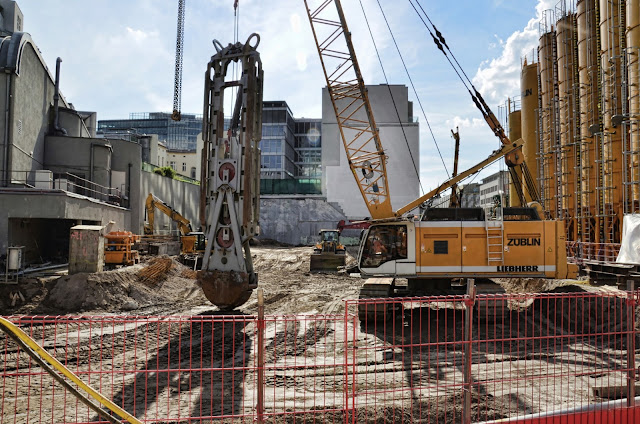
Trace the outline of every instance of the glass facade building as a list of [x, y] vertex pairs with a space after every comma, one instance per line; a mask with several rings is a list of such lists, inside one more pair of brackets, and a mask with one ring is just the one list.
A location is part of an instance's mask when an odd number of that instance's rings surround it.
[[262, 128], [262, 138], [260, 145], [262, 154], [261, 161], [261, 178], [266, 179], [291, 179], [296, 177], [296, 170], [295, 159], [296, 159], [294, 130], [295, 132], [295, 122], [292, 114], [286, 102], [282, 101], [264, 101], [263, 105]]
[[98, 134], [108, 137], [112, 133], [120, 134], [127, 132], [141, 135], [148, 134], [146, 135], [154, 134], [158, 135], [158, 140], [165, 143], [168, 148], [174, 150], [196, 150], [197, 136], [202, 130], [202, 115], [190, 114], [182, 114], [182, 121], [172, 121], [170, 113], [156, 112], [149, 113], [130, 113], [129, 119], [113, 120], [98, 120]]
[[263, 102], [262, 140], [260, 145], [262, 150], [261, 169], [261, 194], [287, 194], [318, 195], [322, 194], [321, 185], [321, 174], [322, 170], [321, 161], [321, 119], [294, 118], [286, 102], [282, 101]]
[[[294, 118], [286, 101], [265, 101], [263, 104], [261, 152], [261, 177], [263, 194], [321, 194], [321, 149], [322, 145], [321, 128], [321, 119]], [[183, 114], [181, 122], [172, 121], [170, 113], [157, 113], [130, 113], [130, 119], [98, 121], [98, 134], [106, 137], [124, 134], [129, 135], [158, 135], [158, 140], [165, 143], [168, 150], [195, 151], [198, 135], [202, 130], [202, 115]], [[229, 125], [229, 119], [225, 119], [225, 125]], [[279, 182], [275, 180], [288, 180]]]
[[295, 162], [297, 169], [297, 177], [302, 178], [315, 178], [320, 179], [322, 170], [321, 165], [322, 154], [321, 149], [321, 119], [307, 119], [303, 118], [295, 121], [295, 145], [296, 157]]

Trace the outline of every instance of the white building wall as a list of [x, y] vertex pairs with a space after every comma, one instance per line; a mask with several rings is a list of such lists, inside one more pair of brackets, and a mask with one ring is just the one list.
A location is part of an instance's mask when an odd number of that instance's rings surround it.
[[172, 166], [177, 173], [181, 175], [198, 179], [200, 178], [199, 171], [200, 167], [199, 160], [200, 155], [193, 151], [180, 151], [166, 150], [166, 161], [168, 161], [168, 165]]
[[[367, 86], [369, 98], [380, 133], [381, 142], [388, 158], [387, 169], [392, 206], [395, 211], [419, 197], [419, 127], [417, 122], [410, 122], [410, 106], [407, 87], [402, 85], [391, 85], [393, 99], [398, 110], [397, 114], [387, 85]], [[324, 88], [322, 110], [322, 190], [328, 201], [338, 203], [346, 215], [351, 218], [362, 218], [370, 215], [363, 200], [354, 177], [349, 167], [344, 147], [340, 137], [334, 111], [326, 88]], [[362, 115], [359, 119], [366, 119], [362, 110]], [[398, 121], [399, 114], [402, 121], [402, 126]]]
[[509, 176], [507, 171], [500, 171], [484, 179], [480, 187], [480, 207], [487, 207], [493, 205], [494, 196], [500, 195], [500, 191], [502, 191], [503, 206], [506, 206], [506, 202], [509, 196]]

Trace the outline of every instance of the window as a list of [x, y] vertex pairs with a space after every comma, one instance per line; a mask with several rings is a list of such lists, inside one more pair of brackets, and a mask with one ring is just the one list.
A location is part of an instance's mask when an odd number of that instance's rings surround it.
[[195, 179], [196, 177], [196, 169], [195, 167], [191, 167], [191, 178]]
[[170, 160], [169, 165], [172, 169], [176, 170], [176, 165], [175, 161], [171, 161]]
[[405, 225], [379, 225], [372, 226], [368, 234], [364, 249], [363, 248], [361, 267], [374, 268], [379, 266], [388, 261], [407, 258], [407, 229]]
[[282, 168], [282, 156], [267, 155], [263, 155], [261, 159], [261, 167], [264, 168]]
[[448, 254], [448, 241], [446, 240], [444, 241], [434, 241], [434, 254]]
[[186, 172], [186, 164], [184, 161], [182, 164], [182, 171], [185, 172]]

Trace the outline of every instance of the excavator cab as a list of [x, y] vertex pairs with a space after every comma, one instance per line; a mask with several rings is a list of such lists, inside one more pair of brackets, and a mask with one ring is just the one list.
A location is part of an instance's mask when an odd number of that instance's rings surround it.
[[409, 257], [409, 242], [407, 238], [408, 224], [404, 223], [398, 224], [372, 225], [369, 230], [365, 233], [365, 239], [361, 248], [359, 266], [361, 270], [364, 269], [372, 270], [377, 269], [383, 271], [389, 269], [395, 270], [406, 262], [415, 263], [415, 259]]
[[204, 232], [190, 232], [185, 235], [181, 236], [181, 262], [190, 267], [198, 267], [201, 265], [203, 256], [206, 248], [206, 238]]
[[182, 254], [203, 254], [206, 247], [206, 238], [204, 232], [190, 232], [185, 235], [181, 237], [181, 250]]
[[346, 262], [346, 251], [345, 246], [340, 243], [340, 231], [333, 229], [324, 229], [319, 231], [320, 240], [314, 247], [314, 251], [311, 256], [310, 267], [310, 271], [336, 272], [340, 266], [344, 266]]

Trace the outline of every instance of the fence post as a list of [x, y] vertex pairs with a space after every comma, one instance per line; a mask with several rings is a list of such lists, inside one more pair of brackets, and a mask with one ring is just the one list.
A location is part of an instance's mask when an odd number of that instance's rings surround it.
[[476, 298], [474, 279], [470, 278], [467, 281], [467, 297], [465, 301], [464, 340], [464, 350], [463, 403], [464, 403], [462, 412], [463, 424], [471, 424], [471, 391], [472, 379], [471, 374], [472, 352], [471, 346], [472, 336], [472, 331], [473, 309]]
[[[344, 407], [344, 424], [353, 423], [355, 422], [355, 415], [351, 411], [355, 409], [355, 405], [351, 409], [349, 403], [351, 398], [355, 399], [355, 378], [352, 377], [355, 375], [355, 359], [353, 360], [352, 373], [349, 372], [349, 339], [348, 335], [350, 319], [349, 310], [350, 304], [348, 300], [344, 302], [345, 306], [344, 320], [343, 324], [344, 332]], [[353, 322], [353, 342], [355, 345], [356, 338], [355, 334], [358, 321], [354, 319]], [[350, 386], [349, 387], [350, 378], [354, 378], [351, 387], [354, 392], [352, 397], [349, 392]], [[356, 300], [356, 311], [359, 306]]]
[[348, 353], [348, 327], [349, 305], [349, 301], [347, 300], [344, 302], [345, 306], [344, 319], [343, 324], [344, 332], [343, 336], [344, 350], [344, 384], [343, 389], [344, 403], [343, 407], [344, 413], [344, 418], [343, 423], [346, 424], [349, 422], [349, 409], [348, 405], [349, 401], [349, 397], [348, 393], [349, 387], [348, 383], [349, 381]]
[[258, 371], [257, 380], [257, 403], [256, 407], [257, 411], [257, 422], [260, 424], [264, 423], [264, 375], [265, 371], [264, 366], [264, 334], [265, 330], [264, 309], [264, 302], [263, 289], [259, 287], [257, 292], [258, 304], [257, 336], [257, 373]]
[[627, 280], [627, 333], [627, 367], [628, 371], [627, 382], [627, 406], [631, 408], [635, 407], [635, 305], [635, 289], [633, 280]]

